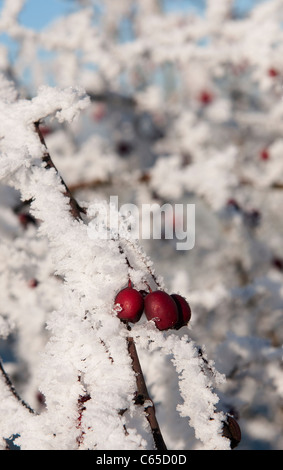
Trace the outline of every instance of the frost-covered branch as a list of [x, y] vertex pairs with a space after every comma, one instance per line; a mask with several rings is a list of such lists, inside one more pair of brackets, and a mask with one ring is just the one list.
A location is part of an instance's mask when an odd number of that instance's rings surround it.
[[[282, 70], [282, 0], [258, 2], [248, 9], [243, 3], [221, 0], [214, 2], [138, 0], [105, 1], [101, 10], [95, 0], [72, 2], [72, 9], [39, 31], [23, 25], [25, 0], [3, 1], [0, 13], [0, 30], [9, 41], [0, 43], [0, 348], [5, 374], [1, 374], [0, 435], [3, 449], [12, 441], [22, 447], [84, 449], [112, 448], [147, 449], [155, 447], [149, 411], [154, 413], [168, 449], [205, 448], [225, 448], [237, 444], [239, 431], [233, 418], [239, 420], [243, 436], [240, 448], [282, 448], [282, 349], [283, 268], [281, 207], [283, 181]], [[146, 204], [196, 204], [196, 243], [192, 251], [176, 251], [177, 232], [185, 227], [176, 210], [163, 220], [161, 238], [131, 242], [116, 231], [103, 241], [91, 238], [92, 229], [99, 226], [110, 233], [97, 206], [119, 218], [119, 212], [108, 203], [109, 195], [119, 195], [119, 202], [133, 203], [140, 209]], [[159, 289], [169, 293], [178, 291], [189, 300], [193, 314], [189, 325], [178, 330], [159, 331], [143, 317], [128, 329], [112, 307], [116, 294], [130, 282], [142, 294]], [[138, 394], [151, 396], [144, 407], [135, 403]], [[143, 375], [136, 375], [133, 365], [138, 358]], [[176, 11], [180, 2], [187, 11]], [[21, 400], [36, 412], [30, 413]], [[130, 338], [135, 348], [129, 353]]]

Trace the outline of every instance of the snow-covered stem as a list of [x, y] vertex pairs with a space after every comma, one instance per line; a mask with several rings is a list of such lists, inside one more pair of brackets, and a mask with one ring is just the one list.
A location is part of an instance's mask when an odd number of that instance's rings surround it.
[[47, 148], [45, 140], [40, 129], [40, 122], [35, 122], [35, 129], [39, 137], [40, 141], [44, 146], [46, 150], [45, 150], [41, 160], [45, 163], [45, 168], [48, 169], [53, 168], [60, 178], [61, 182], [65, 188], [64, 195], [68, 198], [70, 207], [70, 211], [73, 217], [77, 219], [81, 219], [81, 213], [85, 213], [85, 209], [81, 208], [78, 203], [73, 197], [69, 189], [63, 179], [61, 175], [59, 175], [58, 171], [52, 160]]

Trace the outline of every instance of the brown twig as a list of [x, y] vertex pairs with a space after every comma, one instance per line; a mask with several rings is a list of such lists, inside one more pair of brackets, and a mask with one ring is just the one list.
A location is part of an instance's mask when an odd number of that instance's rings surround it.
[[156, 416], [154, 404], [148, 393], [140, 363], [134, 341], [132, 337], [127, 337], [128, 346], [128, 350], [132, 360], [133, 369], [136, 376], [137, 390], [135, 398], [135, 403], [138, 405], [144, 406], [145, 410], [146, 417], [148, 421], [151, 428], [152, 433], [155, 444], [157, 450], [167, 450]]
[[96, 189], [101, 187], [110, 185], [113, 183], [111, 178], [105, 180], [95, 179], [87, 181], [83, 181], [69, 185], [69, 189], [72, 193], [76, 191], [88, 189]]

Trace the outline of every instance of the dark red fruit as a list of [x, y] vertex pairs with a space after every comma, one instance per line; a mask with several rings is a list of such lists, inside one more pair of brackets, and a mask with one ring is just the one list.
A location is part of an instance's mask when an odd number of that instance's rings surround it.
[[177, 330], [186, 325], [187, 325], [191, 318], [191, 309], [188, 303], [185, 298], [178, 294], [172, 294], [171, 296], [175, 302], [177, 306], [178, 310], [178, 320], [176, 326], [175, 324], [175, 329]]
[[46, 126], [40, 126], [40, 131], [43, 137], [45, 137], [50, 134], [52, 133], [52, 129], [50, 127]]
[[213, 96], [211, 92], [204, 90], [200, 92], [199, 96], [199, 100], [202, 104], [206, 105], [209, 105], [213, 100]]
[[160, 330], [166, 330], [174, 327], [178, 320], [178, 311], [177, 306], [175, 302], [170, 295], [162, 291], [158, 290], [150, 293], [146, 296], [144, 301], [145, 305], [145, 314], [148, 320], [153, 320], [156, 326]]
[[133, 148], [130, 142], [125, 141], [121, 141], [116, 144], [116, 150], [119, 155], [124, 157], [129, 155], [133, 150]]
[[28, 285], [30, 288], [34, 288], [38, 286], [38, 280], [34, 278], [32, 279], [30, 279], [28, 283]]
[[268, 70], [268, 75], [271, 77], [277, 77], [279, 75], [279, 71], [276, 69], [272, 67]]
[[118, 293], [115, 299], [115, 306], [117, 313], [118, 318], [124, 321], [128, 321], [134, 323], [139, 321], [143, 312], [144, 306], [144, 300], [142, 294], [138, 291], [130, 286], [129, 286]]
[[261, 160], [268, 160], [270, 157], [269, 153], [267, 149], [263, 149], [260, 153], [260, 156]]
[[234, 449], [240, 443], [241, 439], [241, 430], [239, 425], [235, 419], [231, 416], [227, 416], [227, 420], [223, 424], [223, 430], [222, 435], [230, 440], [230, 445], [231, 449]]
[[278, 257], [274, 257], [271, 261], [272, 266], [276, 268], [280, 271], [283, 271], [283, 259]]

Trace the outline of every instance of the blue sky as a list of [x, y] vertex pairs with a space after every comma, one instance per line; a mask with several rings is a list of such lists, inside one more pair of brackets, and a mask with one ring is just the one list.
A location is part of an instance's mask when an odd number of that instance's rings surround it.
[[[24, 8], [20, 15], [20, 22], [27, 27], [36, 30], [40, 30], [52, 23], [55, 19], [63, 16], [75, 10], [78, 4], [74, 1], [70, 0], [27, 0]], [[174, 11], [193, 11], [203, 15], [206, 5], [206, 0], [162, 0], [164, 7], [167, 12]], [[0, 43], [4, 44], [7, 48], [10, 60], [13, 63], [17, 55], [19, 44], [3, 32], [0, 36]], [[254, 6], [265, 1], [271, 0], [234, 0], [234, 3], [240, 16], [244, 16], [247, 11]], [[127, 41], [132, 39], [131, 27], [125, 22], [121, 31], [121, 40]], [[23, 80], [28, 84], [30, 80], [28, 67], [24, 74]], [[42, 59], [46, 58], [46, 52], [40, 51]], [[0, 15], [4, 1], [0, 0]], [[101, 3], [103, 6], [103, 0], [97, 0], [97, 4]], [[7, 0], [11, 2], [14, 0]], [[120, 0], [113, 0], [114, 2]]]
[[[40, 29], [48, 25], [54, 18], [66, 14], [75, 8], [75, 2], [68, 0], [27, 0], [25, 8], [20, 17], [21, 21], [27, 26], [36, 29]], [[206, 0], [162, 0], [167, 11], [178, 10], [180, 11], [190, 9], [195, 11], [202, 12], [206, 2]], [[243, 14], [251, 7], [263, 1], [269, 1], [267, 0], [234, 0], [238, 10]], [[0, 9], [2, 8], [3, 0], [0, 0]], [[120, 0], [112, 0], [116, 2]]]
[[58, 16], [64, 15], [66, 13], [70, 10], [70, 3], [66, 1], [62, 0], [28, 0], [25, 7], [20, 16], [21, 20], [25, 25], [34, 29], [40, 29], [44, 27]]
[[[46, 26], [51, 22], [57, 17], [66, 14], [74, 9], [71, 1], [65, 0], [27, 0], [25, 7], [20, 16], [21, 21], [24, 25], [33, 29], [41, 29]], [[0, 10], [3, 4], [3, 0], [0, 0]]]
[[[24, 8], [20, 16], [21, 23], [30, 28], [37, 30], [39, 30], [45, 27], [49, 24], [57, 17], [63, 16], [76, 9], [77, 4], [75, 1], [67, 0], [27, 0]], [[190, 10], [202, 14], [205, 8], [206, 0], [162, 0], [166, 11], [188, 11]], [[242, 17], [249, 9], [258, 4], [268, 0], [234, 0], [234, 4], [238, 12]], [[5, 34], [0, 34], [0, 43], [3, 43], [8, 46], [11, 59], [17, 51], [17, 44]], [[3, 0], [0, 0], [0, 15], [3, 4]], [[102, 5], [104, 0], [99, 0]], [[120, 0], [112, 0], [116, 2]]]
[[[24, 8], [20, 15], [20, 22], [31, 29], [40, 30], [45, 27], [56, 18], [64, 15], [74, 10], [74, 6], [73, 2], [66, 0], [27, 0]], [[4, 32], [0, 36], [0, 41], [8, 47], [9, 53], [12, 60], [16, 53], [18, 48], [18, 46], [16, 42], [8, 37]], [[0, 0], [0, 15], [4, 1]]]

